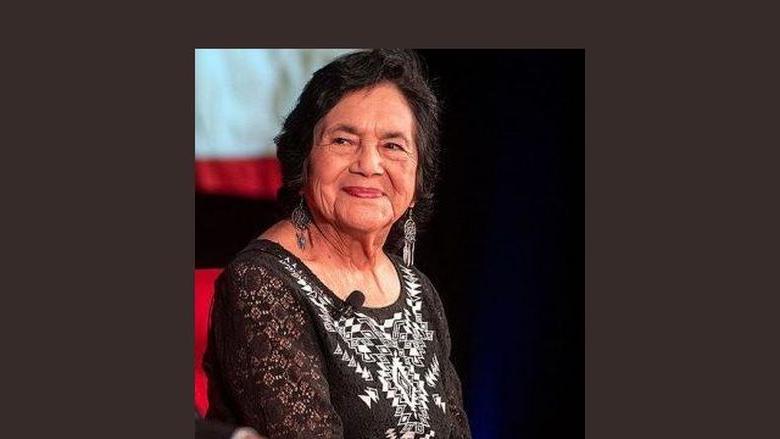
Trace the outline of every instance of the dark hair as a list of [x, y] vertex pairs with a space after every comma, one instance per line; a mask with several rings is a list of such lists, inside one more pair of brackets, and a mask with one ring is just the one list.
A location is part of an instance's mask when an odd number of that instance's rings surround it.
[[[415, 53], [409, 50], [378, 49], [347, 54], [336, 59], [316, 72], [305, 87], [295, 107], [287, 117], [279, 134], [274, 140], [277, 146], [277, 154], [282, 170], [282, 186], [277, 193], [282, 217], [288, 217], [299, 202], [301, 189], [306, 183], [308, 160], [313, 143], [314, 127], [347, 93], [388, 82], [396, 85], [405, 97], [410, 106], [415, 119], [415, 141], [418, 152], [418, 161], [416, 179], [414, 217], [419, 230], [429, 220], [433, 207], [433, 191], [439, 172], [439, 103], [425, 75], [423, 65]], [[403, 218], [394, 224], [386, 243], [390, 250], [397, 251], [400, 246]]]

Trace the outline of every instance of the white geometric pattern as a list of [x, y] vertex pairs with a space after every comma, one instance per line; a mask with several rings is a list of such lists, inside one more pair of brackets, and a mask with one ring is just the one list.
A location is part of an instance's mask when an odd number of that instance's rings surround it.
[[397, 426], [386, 431], [386, 439], [433, 438], [435, 434], [430, 425], [429, 404], [432, 398], [435, 406], [446, 413], [446, 407], [439, 394], [429, 395], [428, 388], [433, 389], [440, 377], [440, 367], [438, 359], [434, 353], [429, 365], [425, 365], [426, 342], [432, 341], [433, 335], [422, 315], [421, 283], [413, 270], [401, 266], [403, 281], [407, 293], [403, 310], [380, 322], [356, 310], [350, 317], [334, 320], [329, 311], [333, 306], [333, 301], [316, 286], [309, 283], [300, 272], [295, 262], [288, 257], [281, 260], [282, 265], [293, 277], [315, 307], [327, 331], [338, 334], [345, 347], [338, 343], [333, 355], [340, 358], [367, 383], [363, 394], [356, 395], [370, 409], [381, 400], [389, 402], [398, 421]]

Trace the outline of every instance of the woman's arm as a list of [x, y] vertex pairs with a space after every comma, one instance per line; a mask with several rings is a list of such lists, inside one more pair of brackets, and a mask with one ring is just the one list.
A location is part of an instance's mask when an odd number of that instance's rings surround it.
[[274, 262], [263, 263], [256, 255], [244, 254], [230, 264], [218, 281], [212, 313], [211, 329], [216, 367], [212, 367], [227, 392], [230, 408], [241, 425], [248, 425], [273, 438], [336, 438], [344, 436], [341, 420], [331, 404], [324, 363], [313, 325], [298, 296], [275, 270], [268, 267]]
[[444, 384], [448, 402], [448, 412], [451, 418], [453, 427], [451, 438], [463, 439], [471, 437], [468, 419], [465, 412], [462, 394], [462, 387], [458, 375], [450, 358], [450, 349], [451, 343], [446, 320], [446, 316], [444, 320], [444, 326], [447, 332], [443, 335], [446, 339], [445, 345], [446, 353], [446, 359], [443, 366]]
[[469, 423], [464, 407], [461, 382], [451, 360], [451, 338], [448, 323], [443, 305], [436, 289], [426, 276], [420, 273], [421, 277], [427, 284], [432, 295], [435, 312], [439, 323], [437, 335], [441, 340], [444, 359], [442, 363], [443, 383], [446, 395], [447, 411], [451, 421], [452, 428], [450, 438], [457, 439], [470, 439], [471, 435]]

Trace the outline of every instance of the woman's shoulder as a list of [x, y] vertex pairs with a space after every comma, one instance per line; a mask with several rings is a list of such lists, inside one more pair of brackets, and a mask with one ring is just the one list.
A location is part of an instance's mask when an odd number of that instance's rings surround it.
[[393, 260], [394, 264], [398, 267], [401, 274], [401, 280], [405, 283], [407, 290], [421, 296], [425, 300], [431, 300], [437, 307], [441, 303], [438, 292], [434, 284], [430, 279], [419, 267], [414, 265], [410, 266], [406, 266], [400, 256], [388, 252], [388, 256]]
[[272, 241], [258, 238], [251, 241], [227, 264], [217, 280], [217, 288], [221, 294], [240, 300], [262, 300], [278, 298], [282, 296], [294, 296], [292, 286], [295, 282], [288, 272], [284, 270], [283, 263], [285, 256], [285, 250], [280, 246]]
[[430, 318], [429, 322], [436, 332], [441, 332], [440, 337], [444, 340], [445, 346], [449, 344], [449, 332], [445, 307], [438, 291], [433, 282], [418, 266], [405, 266], [400, 257], [393, 255], [392, 257], [402, 272], [402, 279], [405, 284], [407, 293], [412, 299], [413, 304], [418, 299], [422, 304], [420, 309], [424, 309], [427, 317]]
[[248, 243], [242, 250], [237, 253], [225, 268], [226, 274], [238, 275], [242, 274], [244, 270], [254, 268], [264, 268], [273, 270], [279, 267], [280, 261], [291, 254], [289, 248], [291, 240], [290, 234], [289, 225], [286, 221], [280, 221], [269, 228], [259, 236]]
[[263, 232], [256, 240], [262, 242], [270, 242], [280, 247], [288, 253], [293, 254], [297, 257], [296, 244], [297, 240], [294, 228], [289, 221], [284, 220], [276, 223]]

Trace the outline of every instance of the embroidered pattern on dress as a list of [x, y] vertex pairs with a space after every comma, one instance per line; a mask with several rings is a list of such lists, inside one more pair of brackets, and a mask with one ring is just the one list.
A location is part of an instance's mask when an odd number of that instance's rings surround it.
[[429, 395], [428, 388], [433, 389], [440, 378], [440, 365], [435, 353], [427, 367], [424, 360], [427, 348], [426, 341], [433, 341], [433, 335], [422, 315], [421, 282], [410, 268], [401, 267], [403, 281], [407, 292], [404, 309], [381, 322], [356, 310], [350, 317], [334, 320], [329, 311], [334, 306], [333, 300], [316, 286], [310, 283], [289, 256], [279, 261], [291, 275], [314, 306], [327, 331], [338, 334], [343, 345], [338, 343], [333, 353], [367, 383], [363, 393], [356, 396], [370, 409], [380, 402], [389, 400], [398, 421], [397, 427], [388, 429], [385, 433], [387, 439], [420, 437], [431, 438], [436, 434], [430, 427], [429, 401], [446, 413], [446, 408], [439, 394]]

